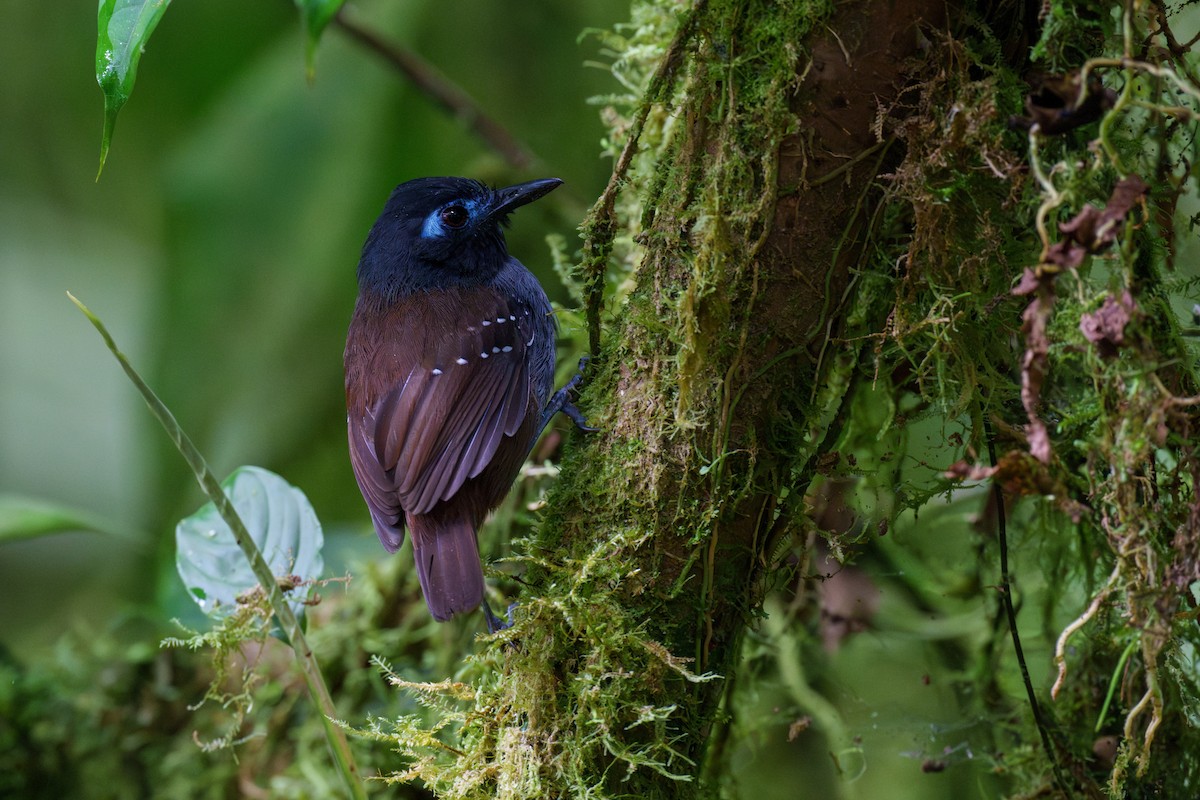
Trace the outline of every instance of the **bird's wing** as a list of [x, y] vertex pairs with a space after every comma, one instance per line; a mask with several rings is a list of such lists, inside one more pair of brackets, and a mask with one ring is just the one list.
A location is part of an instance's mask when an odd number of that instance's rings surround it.
[[[378, 403], [374, 415], [363, 423], [374, 428], [373, 450], [401, 508], [409, 514], [426, 514], [439, 502], [451, 498], [467, 480], [480, 474], [491, 461], [503, 439], [516, 435], [529, 410], [531, 391], [526, 349], [532, 345], [535, 324], [526, 305], [510, 302], [492, 292], [481, 292], [450, 315], [450, 309], [441, 309], [455, 324], [438, 326], [442, 331], [429, 338], [420, 359]], [[368, 473], [364, 495], [379, 487]], [[474, 312], [464, 316], [463, 307]]]
[[348, 416], [349, 453], [353, 472], [366, 502], [379, 537], [388, 552], [394, 552], [403, 544], [405, 522], [403, 512], [396, 497], [392, 481], [375, 455], [373, 442], [375, 425], [374, 412], [368, 411], [364, 417]]

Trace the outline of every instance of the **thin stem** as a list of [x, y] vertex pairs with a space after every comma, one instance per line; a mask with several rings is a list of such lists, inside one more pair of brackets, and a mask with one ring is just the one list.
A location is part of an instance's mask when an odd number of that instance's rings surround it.
[[1127, 646], [1123, 652], [1110, 678], [1108, 689], [1093, 732], [1099, 734], [1102, 729], [1110, 707], [1112, 700], [1116, 695], [1118, 686], [1123, 676], [1127, 664], [1138, 643], [1134, 638]]
[[105, 343], [184, 458], [207, 497], [211, 500], [232, 532], [236, 542], [246, 557], [261, 587], [268, 597], [273, 613], [296, 653], [309, 692], [318, 707], [334, 759], [352, 797], [366, 799], [366, 794], [344, 732], [339, 726], [334, 724], [336, 711], [314, 655], [306, 641], [303, 632], [274, 575], [235, 509], [201, 454], [166, 406], [140, 376], [117, 346], [104, 324], [80, 301], [68, 292], [68, 297], [82, 312], [101, 335]]
[[[1016, 612], [1013, 604], [1008, 559], [1008, 550], [1003, 491], [999, 483], [993, 479], [993, 490], [997, 512], [997, 535], [1000, 559], [1002, 603], [1004, 607], [1016, 656], [1035, 723], [1045, 752], [1050, 763], [1055, 782], [1061, 791], [1067, 796], [1071, 796], [1070, 787], [1060, 765], [1050, 737], [1049, 730], [1033, 687], [1018, 631]], [[994, 435], [990, 423], [984, 418], [984, 426], [990, 461], [994, 468], [997, 463]]]
[[1050, 245], [1050, 237], [1046, 221], [1050, 212], [1062, 204], [1063, 200], [1062, 194], [1056, 189], [1049, 175], [1045, 174], [1042, 168], [1038, 153], [1040, 132], [1036, 124], [1028, 133], [1030, 160], [1031, 167], [1038, 182], [1042, 189], [1044, 197], [1036, 213], [1035, 223], [1042, 246], [1042, 254], [1039, 258], [1044, 260]]

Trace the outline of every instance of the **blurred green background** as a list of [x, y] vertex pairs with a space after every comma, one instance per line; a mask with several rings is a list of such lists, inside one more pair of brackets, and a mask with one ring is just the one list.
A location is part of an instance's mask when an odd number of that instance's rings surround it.
[[552, 174], [568, 181], [566, 189], [522, 213], [510, 234], [510, 245], [561, 301], [566, 295], [552, 270], [545, 234], [562, 233], [571, 243], [582, 211], [604, 185], [611, 165], [600, 156], [604, 130], [589, 97], [618, 88], [608, 72], [584, 64], [598, 59], [599, 39], [579, 35], [587, 28], [609, 28], [629, 12], [620, 0], [589, 0], [567, 4], [363, 2], [356, 16], [386, 37], [409, 46], [462, 86], [542, 159], [535, 171], [517, 174], [386, 64], [331, 26], [319, 50], [315, 83], [306, 83], [302, 30], [293, 4], [286, 1], [174, 3], [149, 42], [132, 97], [121, 113], [104, 175], [96, 183], [102, 100], [95, 78], [96, 1], [43, 4], [0, 0], [0, 41], [10, 66], [0, 86], [0, 478], [0, 494], [33, 498], [95, 514], [127, 537], [77, 533], [6, 544], [0, 551], [0, 639], [21, 654], [36, 654], [72, 625], [95, 625], [129, 602], [174, 603], [173, 523], [202, 503], [191, 477], [91, 328], [65, 297], [70, 290], [97, 313], [196, 441], [220, 477], [242, 463], [258, 463], [283, 475], [307, 493], [334, 540], [344, 531], [351, 547], [376, 547], [345, 453], [341, 350], [356, 290], [354, 272], [363, 238], [393, 186], [414, 176], [464, 174], [499, 184]]

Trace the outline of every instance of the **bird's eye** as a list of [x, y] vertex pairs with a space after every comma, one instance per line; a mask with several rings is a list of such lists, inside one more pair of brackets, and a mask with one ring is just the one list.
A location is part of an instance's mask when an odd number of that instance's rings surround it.
[[441, 210], [440, 215], [440, 219], [443, 224], [449, 228], [456, 229], [463, 227], [466, 223], [469, 217], [468, 212], [462, 206], [452, 205]]

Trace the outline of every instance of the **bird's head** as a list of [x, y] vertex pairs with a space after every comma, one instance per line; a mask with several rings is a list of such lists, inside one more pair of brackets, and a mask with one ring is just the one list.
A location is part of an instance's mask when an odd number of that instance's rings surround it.
[[366, 240], [357, 272], [361, 288], [392, 299], [416, 291], [455, 286], [470, 286], [487, 282], [502, 269], [508, 258], [503, 229], [510, 214], [517, 208], [544, 196], [563, 182], [556, 178], [542, 179], [495, 190], [477, 181], [452, 176], [415, 179], [396, 187]]

